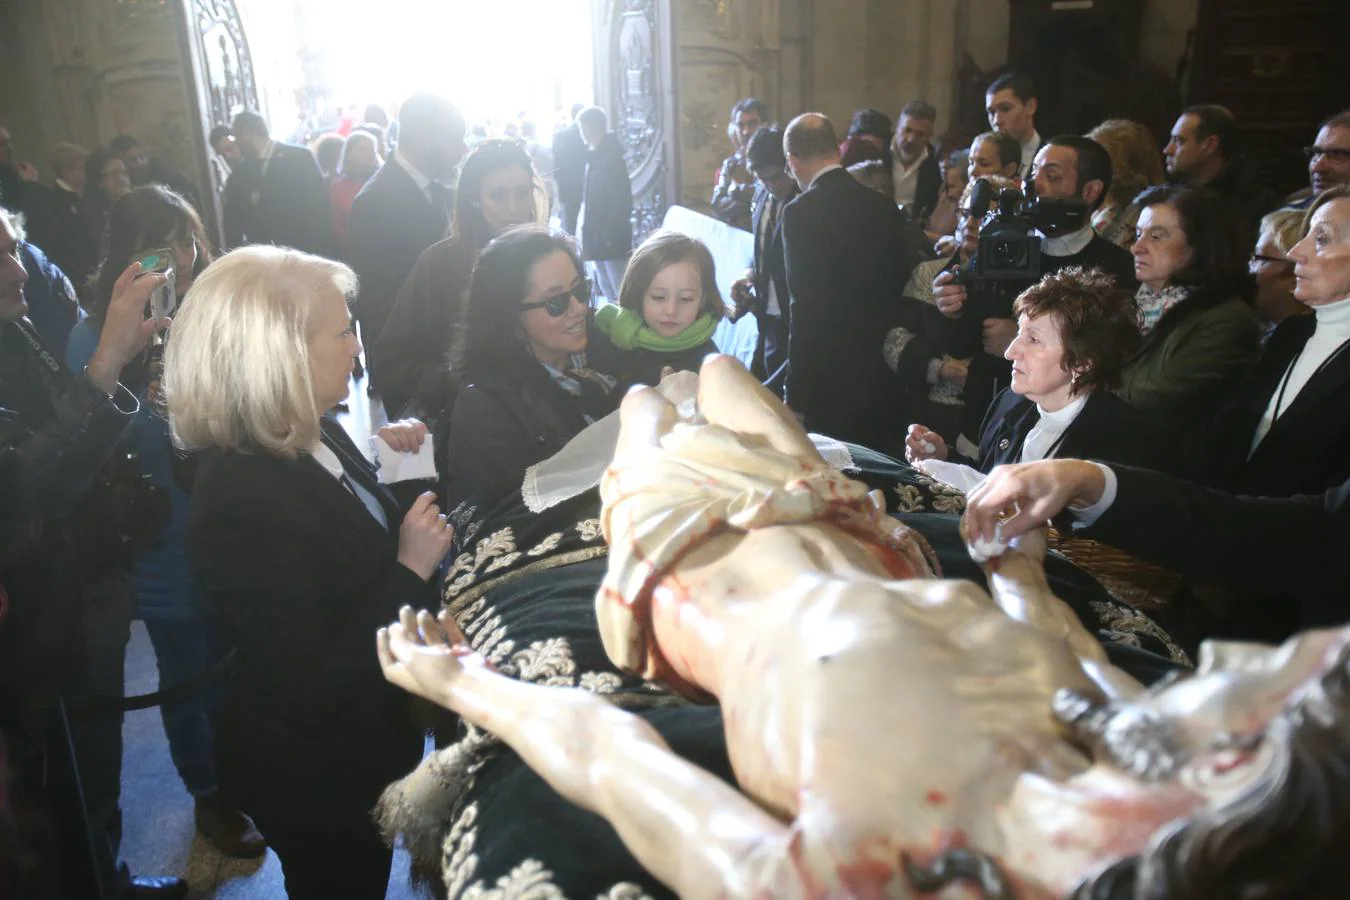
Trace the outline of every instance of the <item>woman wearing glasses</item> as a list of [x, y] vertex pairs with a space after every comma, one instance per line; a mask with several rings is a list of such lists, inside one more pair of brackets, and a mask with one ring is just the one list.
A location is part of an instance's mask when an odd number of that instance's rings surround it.
[[529, 466], [552, 455], [587, 425], [614, 410], [618, 406], [612, 380], [585, 367], [590, 289], [571, 240], [533, 225], [510, 229], [487, 245], [475, 267], [452, 353], [452, 368], [463, 386], [454, 408], [444, 467], [450, 507], [470, 498], [489, 497], [521, 478]]
[[1255, 281], [1256, 289], [1254, 305], [1263, 327], [1262, 346], [1266, 344], [1279, 325], [1291, 316], [1310, 314], [1311, 310], [1294, 296], [1297, 281], [1294, 274], [1294, 263], [1287, 253], [1303, 236], [1304, 211], [1292, 209], [1281, 209], [1268, 214], [1262, 219], [1255, 249], [1249, 263], [1249, 270]]
[[[1275, 329], [1222, 431], [1222, 485], [1236, 493], [1264, 496], [1285, 496], [1320, 492], [1350, 477], [1350, 183], [1323, 192], [1310, 206], [1303, 224], [1304, 235], [1286, 254], [1292, 263], [1293, 299], [1312, 310], [1312, 315], [1290, 315]], [[1275, 265], [1260, 257], [1271, 249], [1263, 237], [1254, 268], [1269, 269]]]

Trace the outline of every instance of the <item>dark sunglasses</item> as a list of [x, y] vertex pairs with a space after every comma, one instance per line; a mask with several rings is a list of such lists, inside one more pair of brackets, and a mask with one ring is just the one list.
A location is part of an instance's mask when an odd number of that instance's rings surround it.
[[569, 311], [573, 297], [585, 307], [589, 307], [592, 295], [592, 287], [588, 279], [584, 279], [575, 286], [571, 290], [553, 295], [541, 301], [521, 304], [521, 309], [528, 310], [543, 308], [551, 318], [560, 318]]
[[1310, 146], [1304, 148], [1305, 155], [1311, 160], [1318, 156], [1323, 156], [1338, 162], [1345, 162], [1350, 161], [1350, 149], [1318, 147], [1319, 146]]

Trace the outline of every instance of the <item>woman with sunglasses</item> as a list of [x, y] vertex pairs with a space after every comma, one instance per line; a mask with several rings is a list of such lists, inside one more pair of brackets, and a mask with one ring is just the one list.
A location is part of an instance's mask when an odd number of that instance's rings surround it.
[[615, 410], [618, 401], [613, 380], [585, 367], [590, 290], [572, 241], [535, 225], [508, 230], [486, 246], [475, 267], [452, 354], [452, 369], [463, 387], [454, 407], [442, 471], [450, 507], [466, 500], [491, 497], [520, 480], [529, 466], [552, 455], [589, 424]]
[[476, 259], [491, 239], [509, 228], [537, 221], [537, 212], [547, 207], [529, 155], [521, 141], [493, 139], [478, 144], [467, 156], [460, 173], [450, 235], [423, 251], [402, 287], [381, 335], [370, 336], [376, 343], [372, 358], [372, 375], [379, 388], [387, 412], [393, 417], [400, 412], [433, 421], [453, 403], [454, 395], [446, 359], [453, 331]]

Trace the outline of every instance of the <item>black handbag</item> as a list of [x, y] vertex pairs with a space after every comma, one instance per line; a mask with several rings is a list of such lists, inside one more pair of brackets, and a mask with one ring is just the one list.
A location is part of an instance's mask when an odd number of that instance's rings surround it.
[[[172, 510], [169, 494], [141, 471], [137, 453], [120, 446], [95, 476], [89, 488], [67, 520], [80, 560], [82, 577], [89, 580], [133, 563], [156, 545], [170, 522]], [[73, 384], [75, 376], [57, 361], [35, 330], [21, 320], [18, 330], [43, 366], [45, 376], [55, 395], [62, 393]]]

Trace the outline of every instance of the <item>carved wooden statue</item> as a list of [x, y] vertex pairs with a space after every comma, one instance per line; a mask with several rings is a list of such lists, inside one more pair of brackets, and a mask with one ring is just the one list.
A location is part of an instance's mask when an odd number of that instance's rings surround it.
[[521, 684], [495, 672], [467, 648], [452, 622], [410, 612], [379, 635], [379, 658], [390, 681], [447, 707], [500, 737], [564, 797], [609, 819], [637, 860], [683, 897], [1065, 897], [1326, 896], [1350, 820], [1349, 629], [1306, 634], [1280, 647], [1208, 644], [1194, 675], [1146, 690], [1108, 662], [1100, 646], [1045, 585], [1042, 537], [1036, 533], [986, 564], [994, 599], [971, 583], [932, 579], [920, 538], [883, 514], [861, 486], [825, 466], [794, 418], [733, 359], [719, 356], [704, 363], [695, 410], [642, 388], [624, 399], [619, 449], [601, 487], [611, 562], [596, 604], [606, 649], [620, 665], [721, 704], [738, 790], [673, 754], [647, 724], [586, 691]]

